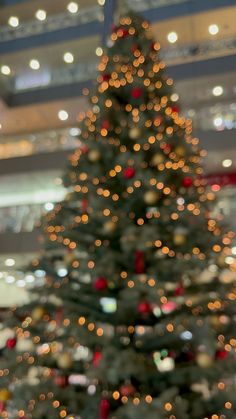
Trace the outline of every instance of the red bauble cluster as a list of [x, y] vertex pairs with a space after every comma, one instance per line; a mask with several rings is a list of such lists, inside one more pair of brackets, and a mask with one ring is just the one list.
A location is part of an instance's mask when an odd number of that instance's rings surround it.
[[123, 174], [126, 179], [130, 179], [134, 177], [135, 173], [135, 169], [132, 167], [128, 167], [124, 169]]
[[136, 87], [137, 88], [133, 88], [131, 91], [131, 95], [134, 99], [138, 99], [142, 96], [143, 92], [144, 91], [140, 88]]
[[104, 277], [99, 277], [99, 279], [98, 277], [94, 283], [94, 288], [98, 291], [102, 291], [106, 290], [108, 286], [108, 282], [106, 278]]
[[16, 344], [17, 344], [17, 340], [15, 336], [14, 338], [9, 338], [6, 343], [6, 347], [9, 349], [11, 349], [15, 348]]
[[193, 183], [193, 181], [191, 177], [184, 177], [182, 181], [182, 185], [186, 188], [191, 187]]
[[138, 303], [138, 312], [143, 315], [147, 315], [151, 313], [152, 311], [152, 307], [150, 303], [146, 301], [145, 301]]

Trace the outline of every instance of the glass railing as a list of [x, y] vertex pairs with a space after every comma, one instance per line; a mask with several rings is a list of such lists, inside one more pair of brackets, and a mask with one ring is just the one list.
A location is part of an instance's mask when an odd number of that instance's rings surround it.
[[33, 204], [31, 205], [23, 205], [7, 207], [0, 208], [0, 233], [12, 233], [31, 232], [34, 230], [36, 223], [40, 218], [45, 211], [45, 205], [41, 204]]
[[199, 109], [195, 110], [196, 109], [191, 109], [183, 112], [185, 116], [190, 117], [193, 121], [193, 125], [195, 129], [199, 129], [204, 131], [213, 130], [219, 131], [236, 129], [236, 102], [232, 103], [219, 103], [215, 105], [209, 106], [203, 106]]
[[86, 24], [95, 21], [103, 21], [103, 12], [101, 6], [95, 6], [93, 7], [84, 9], [80, 9], [79, 13], [74, 14], [66, 13], [57, 14], [57, 15], [48, 16], [46, 20], [44, 21], [33, 20], [31, 21], [22, 22], [18, 27], [14, 28], [7, 26], [1, 27], [0, 36], [0, 42], [3, 42], [16, 39], [29, 37], [29, 36], [42, 34], [46, 32], [50, 32], [75, 26]]
[[155, 8], [166, 6], [170, 6], [176, 4], [189, 2], [189, 0], [144, 0], [146, 1], [140, 0], [128, 0], [127, 2], [130, 8], [139, 12]]
[[163, 49], [161, 55], [168, 65], [173, 65], [177, 63], [183, 63], [187, 61], [200, 60], [207, 58], [212, 58], [218, 56], [235, 54], [236, 50], [236, 37], [227, 38], [214, 40], [197, 43], [186, 44], [177, 46], [173, 46], [167, 49]]
[[[51, 70], [47, 70], [47, 74], [38, 72], [34, 79], [28, 75], [23, 81], [21, 76], [9, 78], [8, 81], [8, 88], [12, 93], [16, 93], [20, 91], [26, 91], [37, 88], [45, 88], [51, 86], [57, 86], [87, 81], [96, 78], [98, 59], [95, 59], [89, 62], [81, 63]], [[229, 38], [207, 41], [200, 43], [194, 43], [163, 48], [161, 52], [161, 56], [168, 66], [212, 58], [219, 56], [231, 55], [236, 53], [236, 37]]]
[[76, 148], [80, 143], [76, 136], [80, 134], [79, 128], [75, 127], [65, 129], [51, 130], [46, 132], [42, 132], [15, 136], [0, 136], [0, 159], [5, 159], [17, 157], [27, 156], [39, 153], [49, 152], [53, 152], [61, 150], [72, 150]]

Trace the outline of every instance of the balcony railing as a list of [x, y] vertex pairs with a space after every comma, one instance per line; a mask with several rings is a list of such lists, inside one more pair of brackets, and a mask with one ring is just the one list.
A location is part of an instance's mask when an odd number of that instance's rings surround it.
[[0, 42], [3, 42], [21, 38], [25, 38], [34, 35], [38, 35], [46, 32], [50, 32], [75, 26], [86, 24], [95, 21], [99, 21], [103, 20], [103, 15], [101, 6], [95, 6], [88, 9], [81, 9], [78, 14], [63, 13], [55, 15], [50, 16], [44, 21], [33, 20], [24, 22], [16, 28], [12, 28], [8, 26], [2, 27], [0, 33]]
[[140, 12], [143, 11], [151, 9], [160, 7], [173, 5], [176, 4], [188, 2], [190, 0], [144, 0], [146, 1], [140, 0], [128, 0], [128, 4], [130, 7], [132, 9]]
[[36, 223], [40, 218], [45, 211], [45, 206], [41, 204], [34, 204], [30, 205], [23, 205], [7, 207], [0, 208], [0, 233], [11, 233], [32, 232], [34, 230]]
[[72, 150], [79, 146], [79, 142], [76, 136], [80, 134], [79, 128], [75, 127], [66, 129], [54, 130], [44, 132], [36, 133], [17, 136], [4, 136], [0, 137], [0, 159], [6, 159], [10, 158], [27, 156], [40, 153], [47, 152], [53, 152], [63, 150]]
[[[37, 88], [46, 88], [52, 86], [57, 86], [87, 81], [96, 77], [98, 59], [93, 59], [95, 60], [85, 63], [81, 63], [52, 70], [48, 70], [47, 74], [38, 72], [37, 75], [33, 74], [34, 78], [32, 81], [29, 74], [23, 81], [20, 76], [8, 79], [8, 88], [12, 93], [16, 93], [20, 91], [26, 91]], [[199, 43], [195, 43], [184, 45], [174, 46], [162, 50], [160, 55], [167, 64], [168, 66], [216, 57], [218, 56], [231, 55], [236, 53], [236, 37], [232, 37], [224, 39], [214, 40]]]

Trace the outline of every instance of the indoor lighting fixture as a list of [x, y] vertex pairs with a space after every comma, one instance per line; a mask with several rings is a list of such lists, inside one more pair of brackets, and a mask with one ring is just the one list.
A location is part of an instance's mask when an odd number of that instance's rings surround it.
[[60, 110], [58, 113], [58, 117], [61, 121], [65, 121], [67, 120], [69, 116], [67, 111], [63, 110]]
[[38, 60], [34, 59], [30, 60], [29, 64], [30, 68], [34, 70], [38, 70], [40, 68], [40, 64]]
[[72, 127], [69, 131], [69, 134], [72, 136], [79, 136], [81, 134], [81, 130], [80, 129], [76, 127]]
[[4, 261], [6, 262], [4, 262], [7, 267], [11, 267], [15, 265], [15, 260], [13, 258], [9, 258]]
[[64, 62], [69, 64], [74, 62], [74, 57], [72, 53], [70, 52], [66, 52], [63, 57]]
[[223, 121], [222, 117], [219, 116], [215, 118], [214, 119], [213, 123], [214, 121], [214, 126], [218, 128], [222, 126], [223, 122]]
[[11, 27], [15, 28], [19, 26], [19, 20], [17, 16], [12, 16], [8, 19], [8, 23]]
[[67, 5], [67, 9], [70, 13], [74, 14], [78, 12], [79, 7], [77, 3], [75, 2], [71, 2]]
[[105, 5], [105, 0], [98, 0], [98, 4], [101, 6]]
[[7, 65], [2, 65], [1, 68], [1, 73], [4, 75], [10, 75], [11, 71], [10, 67]]
[[54, 204], [50, 202], [46, 203], [45, 203], [44, 207], [46, 211], [50, 211], [53, 210], [54, 206]]
[[232, 164], [232, 160], [230, 159], [224, 159], [222, 162], [222, 166], [226, 168], [230, 167]]
[[5, 279], [6, 283], [10, 284], [15, 282], [15, 277], [11, 275], [8, 275]]
[[219, 28], [217, 24], [211, 24], [208, 28], [209, 34], [214, 36], [214, 35], [218, 34], [219, 30]]
[[178, 40], [178, 36], [176, 32], [170, 32], [167, 36], [168, 42], [170, 43], [174, 43]]
[[221, 86], [215, 86], [212, 91], [213, 95], [216, 96], [221, 96], [223, 93], [223, 87]]
[[40, 21], [42, 21], [46, 20], [47, 15], [45, 10], [40, 9], [35, 13], [35, 17]]

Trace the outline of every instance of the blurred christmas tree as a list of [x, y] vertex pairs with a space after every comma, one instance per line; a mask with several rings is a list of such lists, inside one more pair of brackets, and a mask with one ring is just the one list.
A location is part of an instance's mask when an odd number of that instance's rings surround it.
[[[217, 266], [223, 267], [225, 255], [229, 254], [233, 232], [223, 234], [219, 216], [213, 217], [215, 198], [213, 192], [205, 190], [198, 140], [191, 137], [191, 122], [180, 116], [172, 87], [173, 82], [164, 72], [164, 64], [159, 55], [160, 45], [153, 41], [148, 23], [135, 15], [120, 18], [118, 26], [113, 29], [109, 51], [101, 59], [97, 81], [97, 91], [91, 97], [91, 107], [81, 122], [81, 146], [73, 155], [65, 178], [68, 194], [66, 201], [58, 206], [44, 219], [44, 228], [47, 236], [46, 251], [39, 264], [35, 261], [35, 270], [39, 273], [46, 270], [46, 282], [37, 290], [37, 302], [20, 308], [9, 318], [8, 325], [14, 328], [14, 335], [7, 342], [2, 359], [0, 400], [2, 412], [8, 406], [12, 414], [3, 413], [4, 418], [139, 419], [145, 415], [146, 419], [220, 419], [236, 417], [235, 358], [236, 339], [234, 329], [236, 318], [236, 294], [233, 281], [223, 279]], [[208, 267], [215, 275], [202, 274]], [[22, 320], [16, 327], [16, 317]]]

